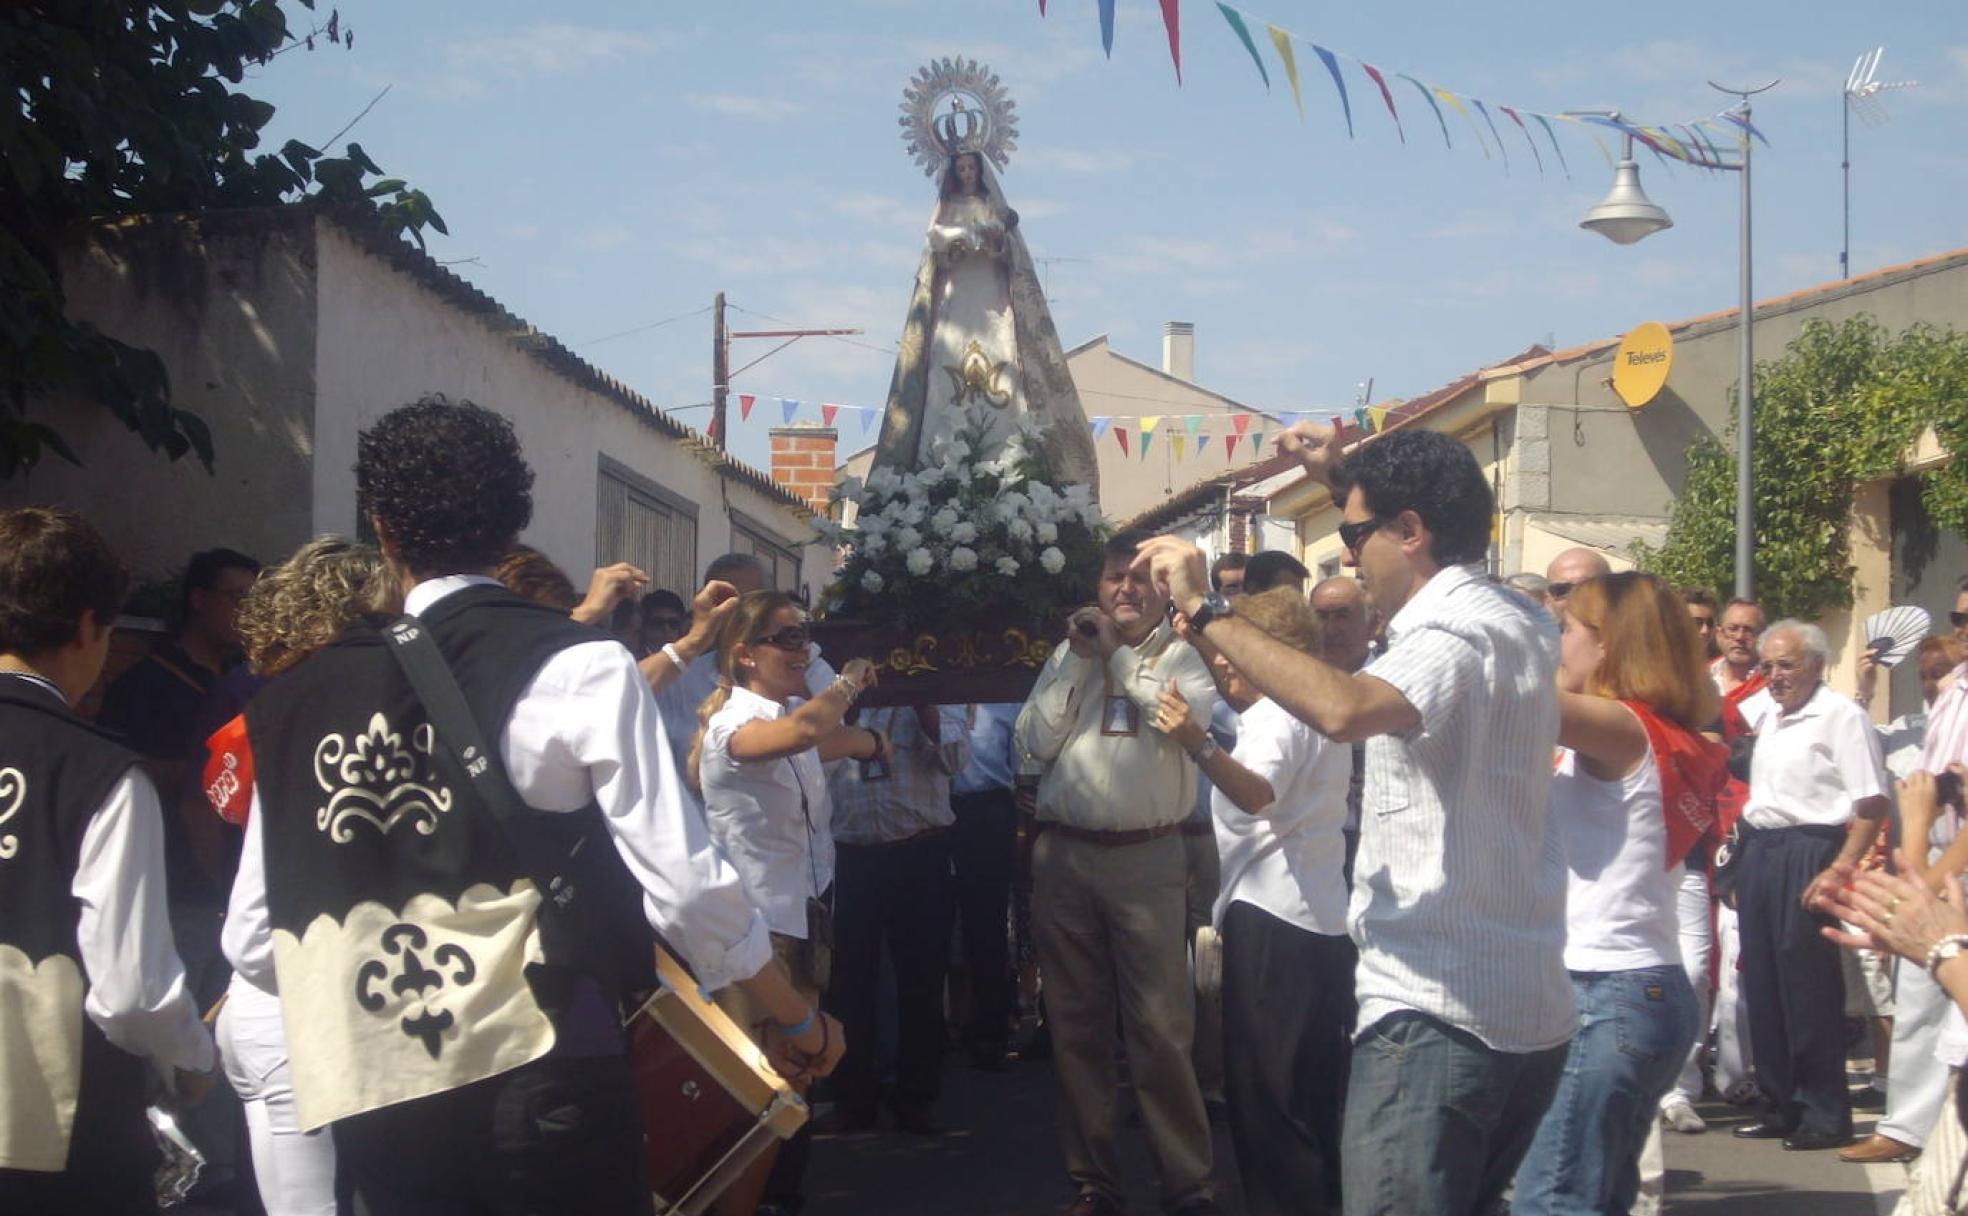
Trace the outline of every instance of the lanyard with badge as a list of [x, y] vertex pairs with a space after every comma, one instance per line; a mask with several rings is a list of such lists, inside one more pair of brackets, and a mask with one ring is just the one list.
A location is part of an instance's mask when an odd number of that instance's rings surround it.
[[793, 757], [787, 758], [799, 795], [807, 845], [807, 855], [812, 886], [806, 902], [806, 937], [798, 955], [804, 976], [795, 976], [795, 980], [803, 978], [816, 990], [825, 991], [831, 978], [831, 961], [834, 943], [830, 909], [824, 900], [818, 876], [810, 803], [803, 780]]
[[[886, 782], [892, 779], [892, 754], [878, 759], [874, 758], [858, 761], [861, 784], [872, 784]], [[892, 740], [895, 736], [895, 709], [891, 709], [885, 724], [886, 729], [880, 734]]]
[[1127, 695], [1115, 691], [1110, 677], [1103, 672], [1103, 687], [1104, 693], [1101, 715], [1101, 735], [1111, 737], [1132, 737], [1139, 735], [1140, 723], [1140, 707]]

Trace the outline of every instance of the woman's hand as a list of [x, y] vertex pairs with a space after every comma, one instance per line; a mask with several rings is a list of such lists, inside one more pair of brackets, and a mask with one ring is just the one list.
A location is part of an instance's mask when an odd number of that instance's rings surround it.
[[869, 659], [857, 658], [848, 661], [840, 671], [840, 675], [850, 681], [856, 686], [857, 692], [864, 692], [875, 685], [877, 681], [877, 670]]
[[1898, 806], [1902, 824], [1902, 839], [1910, 844], [1924, 848], [1932, 826], [1940, 811], [1938, 786], [1932, 773], [1925, 770], [1916, 770], [1898, 784]]
[[1857, 934], [1831, 928], [1821, 930], [1827, 938], [1845, 947], [1889, 950], [1924, 966], [1931, 948], [1949, 934], [1968, 933], [1968, 897], [1964, 897], [1960, 876], [1949, 876], [1939, 898], [1920, 880], [1908, 877], [1910, 863], [1903, 848], [1896, 854], [1896, 864], [1902, 872], [1870, 871], [1850, 876], [1849, 885], [1834, 886], [1817, 904], [1818, 908], [1858, 928]]
[[789, 1037], [775, 1024], [767, 1024], [765, 1047], [768, 1061], [775, 1070], [788, 1080], [798, 1083], [827, 1075], [833, 1071], [845, 1049], [845, 1035], [840, 1023], [829, 1014], [816, 1013], [811, 1026], [799, 1037]]
[[1152, 724], [1186, 750], [1192, 752], [1201, 747], [1207, 735], [1203, 727], [1193, 720], [1188, 703], [1177, 693], [1175, 681], [1171, 679], [1158, 695], [1158, 707]]

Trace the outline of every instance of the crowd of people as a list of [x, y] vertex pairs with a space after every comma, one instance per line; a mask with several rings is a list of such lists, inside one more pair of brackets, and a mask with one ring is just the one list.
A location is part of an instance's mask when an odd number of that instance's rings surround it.
[[[1752, 1110], [1732, 1134], [1865, 1162], [1917, 1161], [1905, 1212], [1961, 1212], [1968, 1155], [1957, 1077], [1968, 1056], [1968, 835], [1957, 835], [1968, 740], [1968, 580], [1946, 634], [1914, 650], [1927, 710], [1875, 727], [1876, 656], [1863, 659], [1858, 701], [1828, 687], [1823, 630], [1567, 550], [1539, 574], [1488, 576], [1492, 491], [1465, 448], [1441, 435], [1395, 432], [1345, 454], [1331, 429], [1300, 423], [1280, 443], [1333, 488], [1349, 574], [1320, 581], [1283, 552], [1217, 559], [1174, 537], [1111, 536], [1095, 584], [1022, 704], [864, 706], [874, 666], [818, 651], [802, 604], [740, 553], [713, 560], [699, 589], [658, 590], [626, 563], [595, 570], [586, 591], [518, 537], [529, 521], [532, 475], [507, 422], [470, 404], [428, 399], [387, 414], [358, 440], [358, 508], [374, 544], [322, 537], [268, 568], [224, 548], [190, 560], [176, 630], [101, 689], [127, 570], [86, 518], [52, 507], [0, 513], [0, 1210], [45, 1213], [153, 1211], [156, 1149], [143, 1110], [161, 1091], [218, 1162], [233, 1154], [238, 1209], [287, 1213], [648, 1212], [643, 1120], [626, 1063], [621, 1011], [648, 983], [657, 938], [823, 1117], [747, 1168], [716, 1200], [720, 1216], [796, 1213], [813, 1136], [893, 1127], [935, 1137], [946, 1057], [989, 1071], [1050, 1059], [1070, 1216], [1120, 1216], [1127, 1190], [1116, 1139], [1132, 1117], [1151, 1147], [1163, 1207], [1179, 1216], [1217, 1212], [1212, 1122], [1226, 1122], [1249, 1216], [1658, 1212], [1672, 1136], [1702, 1134], [1708, 1093]], [[1877, 1131], [1855, 1143], [1847, 1061], [1855, 1023], [1869, 1032]]]

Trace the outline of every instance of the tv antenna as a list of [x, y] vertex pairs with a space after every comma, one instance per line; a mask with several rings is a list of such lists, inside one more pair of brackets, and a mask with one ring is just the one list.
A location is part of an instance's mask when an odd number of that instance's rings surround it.
[[1882, 46], [1860, 55], [1855, 62], [1842, 91], [1841, 124], [1843, 195], [1843, 239], [1839, 261], [1842, 278], [1849, 278], [1850, 214], [1850, 118], [1855, 112], [1868, 128], [1884, 126], [1892, 118], [1878, 95], [1886, 91], [1917, 87], [1918, 81], [1882, 82], [1876, 78], [1884, 50]]
[[1090, 264], [1092, 259], [1076, 257], [1034, 257], [1033, 261], [1040, 266], [1042, 291], [1049, 305], [1058, 303], [1058, 299], [1050, 295], [1049, 288], [1050, 269], [1054, 263]]

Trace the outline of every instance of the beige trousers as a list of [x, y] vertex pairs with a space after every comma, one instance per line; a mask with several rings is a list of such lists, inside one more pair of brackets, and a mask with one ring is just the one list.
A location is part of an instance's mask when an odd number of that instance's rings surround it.
[[1117, 1017], [1143, 1124], [1159, 1166], [1165, 1204], [1172, 1206], [1209, 1194], [1212, 1147], [1207, 1117], [1190, 1058], [1194, 1012], [1185, 938], [1188, 864], [1180, 835], [1112, 848], [1045, 830], [1036, 841], [1032, 862], [1034, 931], [1062, 1101], [1061, 1126], [1067, 1172], [1079, 1189], [1121, 1198], [1116, 1147], [1115, 1029]]

